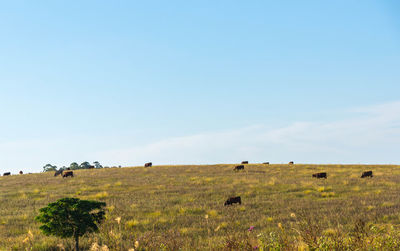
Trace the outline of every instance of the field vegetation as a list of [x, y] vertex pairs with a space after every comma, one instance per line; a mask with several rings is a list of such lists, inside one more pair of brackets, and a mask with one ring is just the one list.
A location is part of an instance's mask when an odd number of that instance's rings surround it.
[[[247, 164], [244, 171], [235, 172], [231, 164], [215, 165], [167, 166], [114, 168], [75, 170], [73, 178], [54, 177], [54, 172], [8, 176], [0, 178], [0, 250], [72, 250], [74, 244], [72, 240], [45, 236], [39, 230], [39, 223], [34, 220], [40, 208], [63, 197], [74, 197], [82, 199], [103, 201], [107, 203], [106, 218], [98, 233], [87, 234], [81, 238], [81, 248], [85, 250], [375, 250], [400, 250], [400, 166], [386, 165], [279, 165]], [[224, 206], [225, 199], [234, 196], [241, 196], [242, 205]], [[318, 172], [328, 172], [328, 179], [312, 179], [312, 174]], [[361, 179], [361, 172], [370, 170], [374, 171], [374, 177]]]

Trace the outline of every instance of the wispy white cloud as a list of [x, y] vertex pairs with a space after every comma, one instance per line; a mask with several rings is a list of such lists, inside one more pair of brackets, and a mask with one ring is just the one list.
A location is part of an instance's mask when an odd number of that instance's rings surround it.
[[398, 150], [400, 139], [400, 101], [378, 105], [353, 109], [343, 112], [351, 115], [349, 118], [327, 122], [321, 122], [317, 119], [311, 122], [303, 121], [293, 123], [284, 127], [274, 128], [262, 124], [231, 130], [162, 139], [157, 141], [118, 148], [116, 146], [117, 139], [113, 139], [113, 144], [107, 145], [106, 142], [111, 142], [109, 136], [94, 138], [73, 137], [58, 139], [27, 140], [10, 142], [0, 142], [0, 171], [11, 171], [15, 173], [20, 170], [29, 171], [40, 171], [42, 166], [47, 163], [55, 164], [60, 166], [67, 165], [72, 162], [91, 161], [97, 160], [106, 165], [141, 165], [149, 160], [157, 164], [194, 164], [217, 163], [236, 163], [242, 160], [248, 160], [252, 162], [259, 162], [268, 161], [278, 163], [284, 163], [290, 161], [305, 163], [398, 163], [399, 159]]
[[118, 160], [125, 164], [140, 164], [146, 161], [152, 161], [156, 163], [171, 164], [188, 163], [212, 163], [237, 162], [241, 160], [283, 162], [294, 161], [306, 163], [396, 163], [398, 157], [395, 153], [400, 141], [400, 102], [394, 102], [385, 104], [354, 109], [350, 110], [352, 117], [338, 121], [324, 122], [296, 122], [285, 127], [272, 129], [262, 125], [257, 125], [230, 131], [200, 134], [183, 137], [168, 138], [155, 142], [130, 148], [117, 149], [94, 154], [107, 161]]

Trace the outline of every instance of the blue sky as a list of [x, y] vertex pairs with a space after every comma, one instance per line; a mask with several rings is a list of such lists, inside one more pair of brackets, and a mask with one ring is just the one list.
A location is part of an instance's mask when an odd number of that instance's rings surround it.
[[45, 164], [68, 165], [72, 162], [99, 161], [106, 165], [140, 165], [145, 161], [152, 161], [156, 164], [178, 164], [236, 162], [246, 159], [253, 161], [320, 163], [397, 163], [396, 149], [400, 139], [400, 36], [400, 4], [396, 1], [140, 1], [2, 1], [0, 9], [0, 152], [0, 171], [40, 171]]

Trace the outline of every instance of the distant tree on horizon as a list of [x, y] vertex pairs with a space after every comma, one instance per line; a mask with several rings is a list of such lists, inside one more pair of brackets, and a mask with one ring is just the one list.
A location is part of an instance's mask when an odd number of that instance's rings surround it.
[[97, 168], [103, 168], [103, 167], [98, 161], [94, 161], [93, 163], [96, 169]]
[[79, 169], [89, 169], [90, 165], [91, 166], [89, 162], [85, 161], [86, 162], [81, 163], [79, 167]]
[[43, 172], [54, 171], [58, 170], [57, 169], [57, 166], [49, 164], [45, 164], [47, 165], [43, 166]]
[[79, 169], [79, 164], [75, 162], [71, 163], [69, 167], [71, 170], [75, 170]]
[[[72, 162], [69, 166], [70, 169], [72, 170], [85, 169], [89, 169], [91, 166], [89, 162], [87, 161], [83, 162], [80, 165], [76, 162]], [[46, 164], [43, 168], [43, 172], [52, 171], [57, 171], [57, 166], [49, 164]], [[98, 161], [94, 161], [93, 164], [95, 168], [103, 168], [103, 166]], [[68, 168], [64, 166], [59, 169], [60, 170], [65, 170]]]

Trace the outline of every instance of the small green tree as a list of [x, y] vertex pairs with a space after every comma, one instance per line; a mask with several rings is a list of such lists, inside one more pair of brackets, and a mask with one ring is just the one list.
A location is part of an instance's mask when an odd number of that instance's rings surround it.
[[93, 163], [96, 169], [97, 168], [103, 168], [103, 166], [97, 161], [93, 162]]
[[90, 165], [91, 166], [89, 162], [85, 161], [86, 162], [81, 163], [79, 167], [79, 169], [89, 169]]
[[57, 166], [49, 164], [46, 164], [43, 168], [43, 172], [54, 171], [58, 170], [57, 169]]
[[71, 163], [69, 167], [70, 167], [71, 170], [75, 170], [79, 169], [79, 164], [75, 162], [74, 162], [72, 163]]
[[96, 201], [81, 200], [77, 198], [62, 198], [39, 210], [39, 215], [35, 217], [35, 220], [43, 224], [40, 228], [45, 235], [54, 235], [63, 238], [73, 237], [75, 241], [75, 250], [79, 251], [79, 237], [83, 236], [85, 233], [96, 232], [98, 231], [98, 225], [105, 219], [105, 211], [104, 209], [107, 203]]

